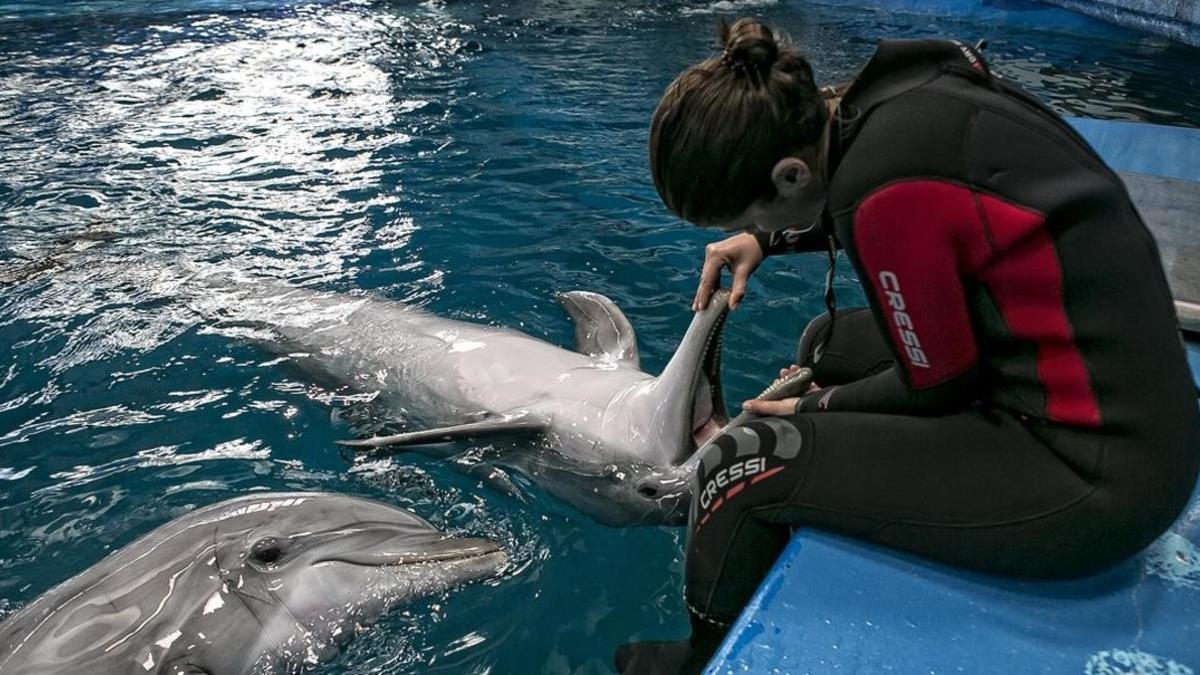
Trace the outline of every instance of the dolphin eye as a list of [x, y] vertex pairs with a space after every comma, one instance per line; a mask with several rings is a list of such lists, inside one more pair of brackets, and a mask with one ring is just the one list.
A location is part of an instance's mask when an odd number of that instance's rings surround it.
[[284, 554], [283, 546], [279, 540], [273, 537], [269, 537], [258, 540], [252, 545], [249, 556], [252, 562], [267, 566], [273, 565], [278, 562], [283, 558]]

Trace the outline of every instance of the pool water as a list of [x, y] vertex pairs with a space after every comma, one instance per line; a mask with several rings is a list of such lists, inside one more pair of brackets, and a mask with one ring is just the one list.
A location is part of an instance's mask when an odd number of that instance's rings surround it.
[[[670, 528], [611, 529], [594, 523], [523, 482], [523, 501], [492, 491], [450, 464], [417, 455], [356, 462], [333, 443], [386, 416], [346, 390], [326, 388], [189, 309], [189, 275], [198, 268], [345, 292], [367, 291], [457, 318], [510, 326], [566, 346], [573, 332], [552, 294], [571, 289], [601, 291], [618, 301], [638, 329], [644, 368], [659, 371], [684, 330], [704, 244], [716, 237], [670, 218], [655, 195], [645, 164], [647, 122], [660, 91], [683, 66], [712, 52], [714, 19], [753, 12], [801, 40], [827, 83], [850, 77], [880, 37], [946, 36], [988, 40], [993, 67], [1070, 114], [1200, 127], [1200, 52], [1039, 6], [988, 3], [1032, 20], [1006, 23], [815, 3], [635, 1], [331, 2], [0, 2], [0, 341], [9, 346], [0, 356], [0, 617], [180, 512], [252, 490], [332, 490], [374, 497], [408, 507], [453, 533], [491, 536], [501, 542], [513, 560], [500, 578], [434, 598], [391, 616], [322, 671], [354, 673], [606, 673], [613, 647], [631, 638], [674, 638], [687, 630], [680, 595], [684, 531]], [[791, 354], [794, 335], [821, 307], [822, 257], [800, 256], [767, 263], [728, 327], [725, 375], [731, 403], [757, 391]], [[837, 281], [842, 306], [863, 300], [846, 264]]]

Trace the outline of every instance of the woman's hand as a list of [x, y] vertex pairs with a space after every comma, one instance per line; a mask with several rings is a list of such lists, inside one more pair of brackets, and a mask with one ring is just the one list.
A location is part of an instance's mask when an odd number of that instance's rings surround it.
[[693, 311], [706, 309], [713, 293], [719, 287], [722, 269], [729, 267], [732, 278], [732, 284], [729, 305], [730, 309], [736, 309], [745, 294], [748, 278], [759, 266], [764, 258], [762, 250], [754, 236], [748, 233], [741, 233], [721, 241], [710, 244], [705, 248], [705, 257], [701, 277], [692, 307]]
[[[793, 414], [800, 397], [791, 397], [779, 400], [769, 400], [751, 399], [743, 403], [743, 410], [762, 416], [779, 416]], [[794, 364], [789, 367], [780, 370], [778, 378], [782, 379], [791, 376], [802, 367]], [[811, 382], [805, 394], [819, 390], [817, 383]]]
[[767, 401], [755, 399], [750, 400], [743, 403], [743, 410], [761, 416], [782, 416], [794, 414], [796, 406], [801, 397], [793, 397], [784, 399]]

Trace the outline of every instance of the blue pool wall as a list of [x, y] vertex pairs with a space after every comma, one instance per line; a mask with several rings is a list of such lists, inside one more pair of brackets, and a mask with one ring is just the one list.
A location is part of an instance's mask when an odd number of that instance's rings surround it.
[[1200, 46], [1200, 0], [1044, 0], [1052, 4], [1110, 22], [1117, 25], [1153, 33], [1194, 46]]
[[[1067, 582], [1018, 581], [962, 571], [860, 542], [810, 530], [798, 530], [708, 667], [708, 675], [740, 673], [1079, 673], [1089, 675], [1194, 675], [1200, 671], [1200, 490], [1173, 527], [1138, 557], [1099, 575]], [[1200, 184], [1200, 130], [1118, 122], [1075, 119], [1072, 123], [1116, 170], [1172, 177]], [[1188, 342], [1189, 366], [1200, 387], [1200, 343]]]
[[1136, 30], [1194, 46], [1200, 46], [1200, 0], [839, 0], [853, 6], [899, 13], [967, 17], [986, 23], [995, 22], [1007, 25], [1035, 26], [1044, 29], [1103, 37], [1107, 34], [1118, 36], [1117, 27]]

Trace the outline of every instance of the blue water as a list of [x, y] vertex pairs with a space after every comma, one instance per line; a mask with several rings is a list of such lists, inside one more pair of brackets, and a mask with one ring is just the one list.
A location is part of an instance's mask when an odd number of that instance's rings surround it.
[[[332, 443], [382, 415], [346, 391], [321, 388], [270, 355], [195, 316], [184, 302], [189, 269], [203, 268], [340, 291], [365, 290], [458, 318], [510, 326], [567, 345], [572, 331], [551, 295], [579, 287], [616, 298], [638, 329], [645, 369], [658, 372], [682, 333], [704, 243], [715, 237], [669, 218], [656, 198], [644, 163], [647, 121], [659, 93], [681, 67], [709, 53], [714, 17], [756, 12], [803, 41], [826, 82], [851, 76], [880, 36], [988, 37], [995, 68], [1073, 114], [1200, 127], [1200, 54], [1195, 50], [1031, 5], [985, 5], [1012, 22], [797, 2], [505, 1], [483, 2], [0, 2], [0, 341], [9, 346], [0, 356], [0, 616], [186, 509], [257, 489], [333, 490], [372, 496], [410, 508], [452, 532], [491, 536], [503, 542], [513, 561], [500, 579], [433, 599], [386, 619], [322, 672], [605, 673], [613, 647], [633, 637], [674, 637], [685, 631], [680, 594], [683, 532], [666, 528], [609, 530], [525, 486], [525, 503], [493, 492], [442, 463], [417, 456], [356, 463]], [[815, 256], [768, 262], [728, 329], [726, 379], [732, 402], [756, 391], [791, 352], [792, 337], [821, 306], [822, 260]], [[838, 294], [845, 306], [862, 300], [844, 264]]]

